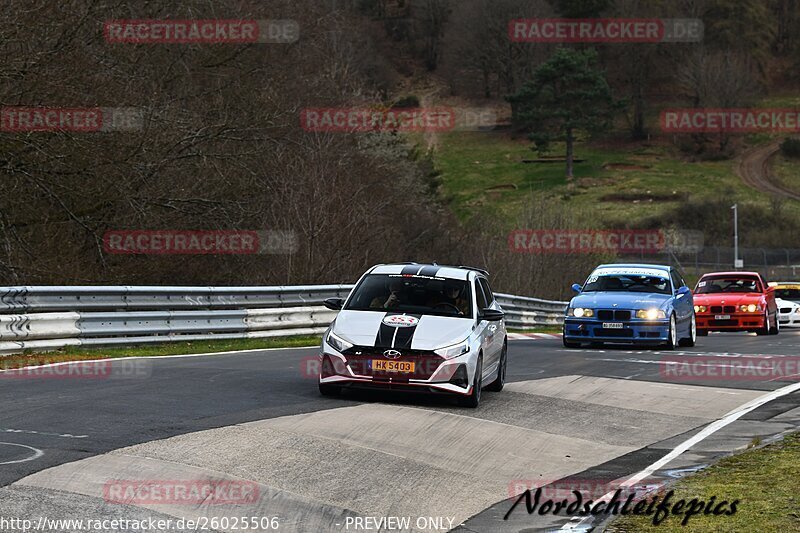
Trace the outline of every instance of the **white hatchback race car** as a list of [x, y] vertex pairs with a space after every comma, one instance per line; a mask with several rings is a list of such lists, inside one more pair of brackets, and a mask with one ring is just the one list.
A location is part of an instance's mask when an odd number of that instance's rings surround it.
[[781, 327], [800, 327], [800, 283], [781, 282], [770, 285], [774, 286], [776, 301], [778, 309], [778, 317]]
[[364, 274], [346, 299], [328, 299], [325, 307], [340, 311], [323, 338], [321, 345], [319, 387], [322, 395], [334, 395], [346, 388], [373, 388], [451, 394], [457, 397], [461, 406], [478, 407], [482, 390], [500, 391], [504, 386], [507, 362], [507, 338], [504, 315], [489, 286], [486, 271], [472, 268], [407, 263], [374, 266]]

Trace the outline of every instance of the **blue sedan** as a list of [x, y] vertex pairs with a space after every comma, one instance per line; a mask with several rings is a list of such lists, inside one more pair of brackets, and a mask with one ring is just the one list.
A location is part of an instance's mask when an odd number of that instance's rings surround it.
[[575, 284], [572, 288], [577, 294], [571, 301], [566, 312], [563, 334], [564, 347], [574, 348], [585, 342], [600, 347], [603, 343], [664, 345], [668, 350], [680, 346], [693, 347], [696, 340], [696, 325], [692, 293], [679, 272], [670, 266], [635, 264], [608, 264], [597, 267], [582, 286]]

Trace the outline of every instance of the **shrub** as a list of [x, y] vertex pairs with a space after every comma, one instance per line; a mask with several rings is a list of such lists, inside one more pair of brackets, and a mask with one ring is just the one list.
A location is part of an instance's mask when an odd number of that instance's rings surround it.
[[418, 97], [414, 95], [409, 95], [401, 98], [395, 103], [393, 107], [398, 108], [416, 108], [420, 107], [420, 101]]
[[784, 156], [789, 157], [796, 158], [800, 157], [800, 139], [792, 138], [786, 138], [781, 145], [781, 150]]

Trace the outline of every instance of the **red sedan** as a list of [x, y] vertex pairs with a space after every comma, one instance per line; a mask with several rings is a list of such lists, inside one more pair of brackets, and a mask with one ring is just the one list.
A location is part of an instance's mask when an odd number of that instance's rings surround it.
[[695, 290], [694, 299], [698, 335], [707, 335], [709, 331], [748, 331], [755, 332], [759, 335], [778, 335], [780, 327], [777, 306], [773, 287], [769, 287], [763, 276], [756, 272], [719, 272], [706, 274], [700, 279]]

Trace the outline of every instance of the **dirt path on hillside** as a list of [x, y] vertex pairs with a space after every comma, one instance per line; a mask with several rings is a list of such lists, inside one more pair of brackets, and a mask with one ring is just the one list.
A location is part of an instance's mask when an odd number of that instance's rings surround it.
[[776, 140], [768, 144], [758, 146], [750, 149], [736, 160], [736, 172], [746, 184], [760, 191], [800, 201], [800, 194], [772, 181], [770, 175], [769, 161], [780, 149], [780, 141]]

